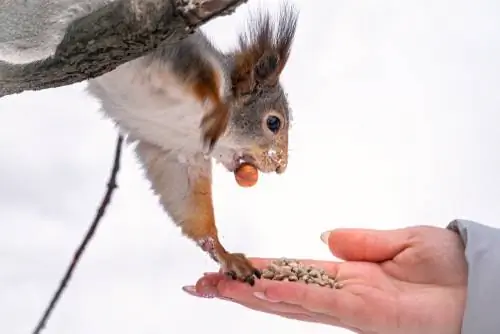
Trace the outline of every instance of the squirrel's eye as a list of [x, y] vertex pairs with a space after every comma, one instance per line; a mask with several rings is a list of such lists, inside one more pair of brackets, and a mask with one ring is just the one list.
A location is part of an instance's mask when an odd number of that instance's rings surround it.
[[271, 132], [276, 133], [280, 130], [281, 126], [281, 120], [276, 116], [269, 116], [267, 119], [266, 124], [268, 128]]

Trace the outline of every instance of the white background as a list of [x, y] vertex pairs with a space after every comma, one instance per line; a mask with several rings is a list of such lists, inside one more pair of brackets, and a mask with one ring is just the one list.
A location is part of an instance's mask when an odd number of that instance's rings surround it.
[[[253, 256], [281, 256], [331, 259], [330, 253], [318, 238], [324, 230], [339, 227], [366, 227], [386, 229], [421, 224], [444, 226], [454, 218], [465, 218], [500, 227], [500, 33], [498, 1], [434, 1], [304, 0], [295, 2], [302, 12], [293, 53], [282, 79], [294, 112], [289, 169], [285, 176], [264, 176], [254, 189], [239, 188], [231, 175], [218, 166], [214, 183], [216, 214], [220, 231], [226, 248]], [[96, 101], [85, 95], [84, 83], [62, 88], [22, 94], [0, 99], [0, 333], [23, 334], [31, 332], [88, 226], [104, 192], [112, 160], [116, 133], [111, 123], [100, 115]], [[346, 333], [339, 329], [292, 321], [253, 312], [220, 300], [199, 300], [184, 293], [180, 286], [193, 283], [203, 271], [217, 270], [216, 265], [191, 242], [182, 237], [160, 208], [129, 149], [125, 150], [118, 190], [103, 222], [44, 333], [78, 334], [131, 333], [144, 334], [194, 332], [252, 334], [257, 332], [316, 333]], [[249, 8], [257, 8], [259, 1], [252, 0], [231, 17], [219, 19], [207, 25], [205, 29], [223, 49], [233, 45]]]

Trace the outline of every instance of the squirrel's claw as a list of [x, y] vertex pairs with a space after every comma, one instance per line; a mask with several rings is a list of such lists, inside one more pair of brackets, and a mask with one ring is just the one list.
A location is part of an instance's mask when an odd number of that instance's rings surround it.
[[250, 262], [243, 254], [237, 253], [227, 253], [219, 258], [219, 262], [222, 263], [223, 271], [226, 275], [230, 277], [234, 280], [239, 280], [249, 284], [252, 286], [255, 285], [255, 278], [260, 279], [261, 277], [261, 273], [258, 269], [254, 268]]
[[212, 237], [207, 237], [198, 241], [198, 245], [205, 251], [208, 253], [213, 260], [220, 264], [221, 267], [219, 272], [235, 280], [239, 280], [247, 283], [253, 286], [255, 283], [255, 278], [259, 279], [263, 276], [260, 271], [254, 267], [244, 254], [240, 253], [231, 253], [227, 252], [217, 239]]

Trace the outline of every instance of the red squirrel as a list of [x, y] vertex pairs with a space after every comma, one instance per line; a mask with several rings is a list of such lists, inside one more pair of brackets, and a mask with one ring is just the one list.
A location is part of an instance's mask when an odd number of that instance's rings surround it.
[[291, 116], [287, 97], [280, 82], [280, 76], [288, 61], [298, 21], [298, 11], [291, 5], [283, 3], [275, 20], [268, 11], [261, 10], [250, 17], [247, 31], [240, 34], [238, 46], [231, 52], [224, 53], [218, 50], [199, 29], [178, 43], [166, 43], [147, 55], [124, 64], [112, 71], [89, 81], [87, 91], [99, 101], [104, 114], [114, 122], [127, 137], [128, 143], [136, 143], [135, 151], [155, 194], [159, 196], [160, 203], [176, 225], [180, 227], [183, 234], [194, 241], [218, 263], [226, 274], [252, 285], [262, 275], [243, 254], [230, 252], [224, 248], [218, 237], [212, 197], [212, 158], [233, 173], [242, 163], [249, 163], [263, 173], [284, 173], [287, 167], [288, 157], [288, 134]]

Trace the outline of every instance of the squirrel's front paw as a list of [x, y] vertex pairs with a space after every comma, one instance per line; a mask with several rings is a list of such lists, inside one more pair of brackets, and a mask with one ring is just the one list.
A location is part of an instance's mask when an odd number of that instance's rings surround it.
[[243, 254], [239, 253], [227, 253], [221, 256], [219, 260], [221, 264], [223, 272], [235, 280], [238, 279], [244, 282], [249, 283], [252, 287], [255, 283], [255, 277], [259, 279], [261, 278], [261, 273], [258, 269], [254, 268], [248, 259]]

